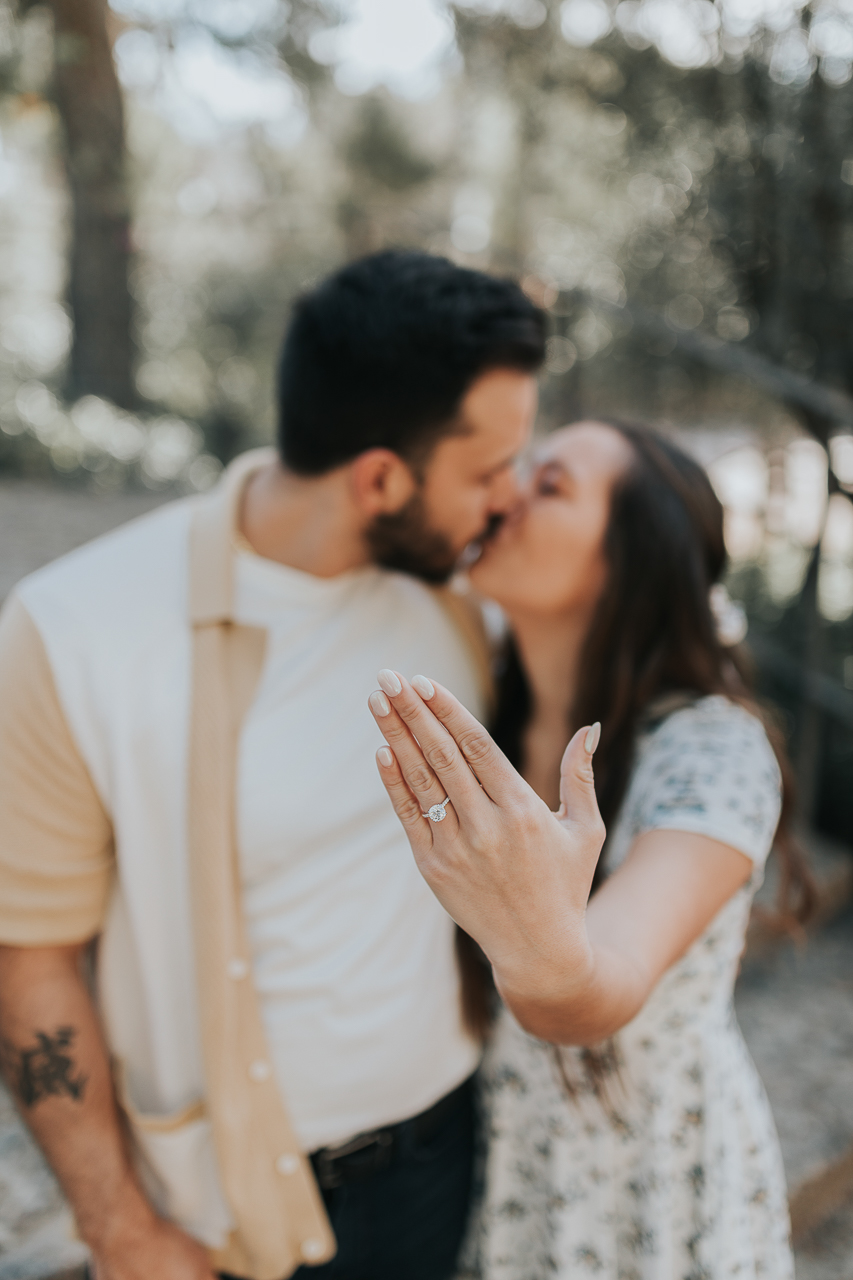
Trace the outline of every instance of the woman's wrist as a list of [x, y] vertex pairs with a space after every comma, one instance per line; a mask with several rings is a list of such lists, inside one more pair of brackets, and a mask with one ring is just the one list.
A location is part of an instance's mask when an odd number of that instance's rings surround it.
[[559, 1028], [563, 1033], [588, 1005], [594, 980], [595, 966], [592, 950], [585, 936], [581, 942], [565, 943], [519, 957], [520, 963], [493, 964], [496, 987], [503, 1000], [521, 1026], [531, 1034], [544, 1039], [559, 1038], [553, 1033]]

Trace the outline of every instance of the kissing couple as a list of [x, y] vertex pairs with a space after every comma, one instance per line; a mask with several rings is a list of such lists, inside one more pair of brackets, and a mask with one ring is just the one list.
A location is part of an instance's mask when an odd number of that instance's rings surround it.
[[[788, 834], [784, 754], [749, 693], [740, 652], [741, 618], [718, 584], [725, 567], [721, 507], [702, 469], [654, 429], [599, 418], [570, 425], [538, 444], [523, 483], [516, 465], [531, 443], [547, 319], [517, 285], [421, 252], [384, 252], [346, 266], [297, 300], [280, 358], [278, 447], [237, 457], [212, 492], [171, 503], [24, 579], [5, 606], [0, 624], [0, 1015], [4, 1075], [69, 1199], [96, 1280], [307, 1280], [450, 1280], [456, 1273], [503, 1280], [793, 1276], [783, 1170], [769, 1106], [732, 1015], [732, 989], [752, 898], [774, 841], [798, 911], [808, 908], [808, 884]], [[504, 628], [485, 629], [480, 600], [499, 605]], [[473, 543], [479, 551], [460, 590], [454, 572]]]

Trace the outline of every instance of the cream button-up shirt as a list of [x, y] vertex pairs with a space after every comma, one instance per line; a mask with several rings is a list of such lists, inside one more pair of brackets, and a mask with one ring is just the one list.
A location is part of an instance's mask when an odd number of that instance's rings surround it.
[[425, 669], [474, 709], [480, 701], [469, 658], [433, 593], [408, 576], [368, 566], [326, 580], [250, 554], [237, 553], [234, 570], [235, 614], [240, 623], [264, 628], [267, 637], [263, 675], [239, 736], [237, 829], [243, 905], [254, 978], [275, 1073], [303, 1151], [335, 1145], [423, 1111], [476, 1070], [480, 1049], [460, 1021], [460, 976], [455, 954], [455, 927], [419, 873], [376, 768], [375, 753], [383, 738], [365, 707], [380, 668], [391, 665], [411, 673]]
[[[267, 451], [237, 459], [213, 494], [173, 504], [65, 557], [19, 584], [0, 621], [0, 941], [13, 945], [73, 943], [101, 934], [98, 965], [100, 1004], [143, 1180], [159, 1209], [209, 1246], [214, 1267], [255, 1280], [279, 1280], [303, 1262], [318, 1263], [334, 1255], [335, 1244], [302, 1142], [287, 1111], [285, 1067], [253, 972], [258, 950], [244, 907], [245, 875], [238, 846], [237, 765], [241, 734], [264, 672], [268, 630], [242, 621], [235, 611], [233, 530], [244, 480], [271, 455]], [[439, 643], [449, 646], [475, 701], [477, 673], [488, 669], [481, 636], [461, 601], [445, 596], [446, 611], [434, 610], [433, 593], [420, 587]]]

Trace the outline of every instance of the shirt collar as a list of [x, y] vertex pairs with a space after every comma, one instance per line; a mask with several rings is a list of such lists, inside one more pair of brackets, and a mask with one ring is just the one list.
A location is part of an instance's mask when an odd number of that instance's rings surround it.
[[221, 624], [234, 621], [234, 542], [245, 484], [253, 473], [278, 459], [274, 448], [261, 448], [244, 453], [230, 463], [215, 488], [198, 500], [190, 532], [189, 614], [193, 625]]

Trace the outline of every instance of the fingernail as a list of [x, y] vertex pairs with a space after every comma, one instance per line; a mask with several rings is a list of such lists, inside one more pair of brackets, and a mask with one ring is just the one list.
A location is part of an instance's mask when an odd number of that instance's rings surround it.
[[401, 692], [402, 686], [400, 681], [395, 672], [389, 669], [383, 669], [379, 671], [377, 679], [382, 689], [391, 696], [396, 696]]
[[417, 675], [412, 678], [411, 683], [412, 687], [416, 690], [423, 699], [428, 700], [434, 696], [435, 690], [431, 681], [423, 675]]
[[387, 746], [383, 746], [378, 749], [377, 754], [377, 758], [380, 764], [384, 767], [390, 767], [393, 762], [393, 754]]
[[594, 754], [600, 740], [601, 726], [600, 722], [595, 722], [588, 730], [585, 738], [584, 745], [586, 752], [590, 755]]
[[388, 715], [390, 711], [390, 705], [387, 699], [381, 691], [376, 691], [370, 695], [369, 701], [369, 705], [374, 714], [379, 717], [383, 717]]

